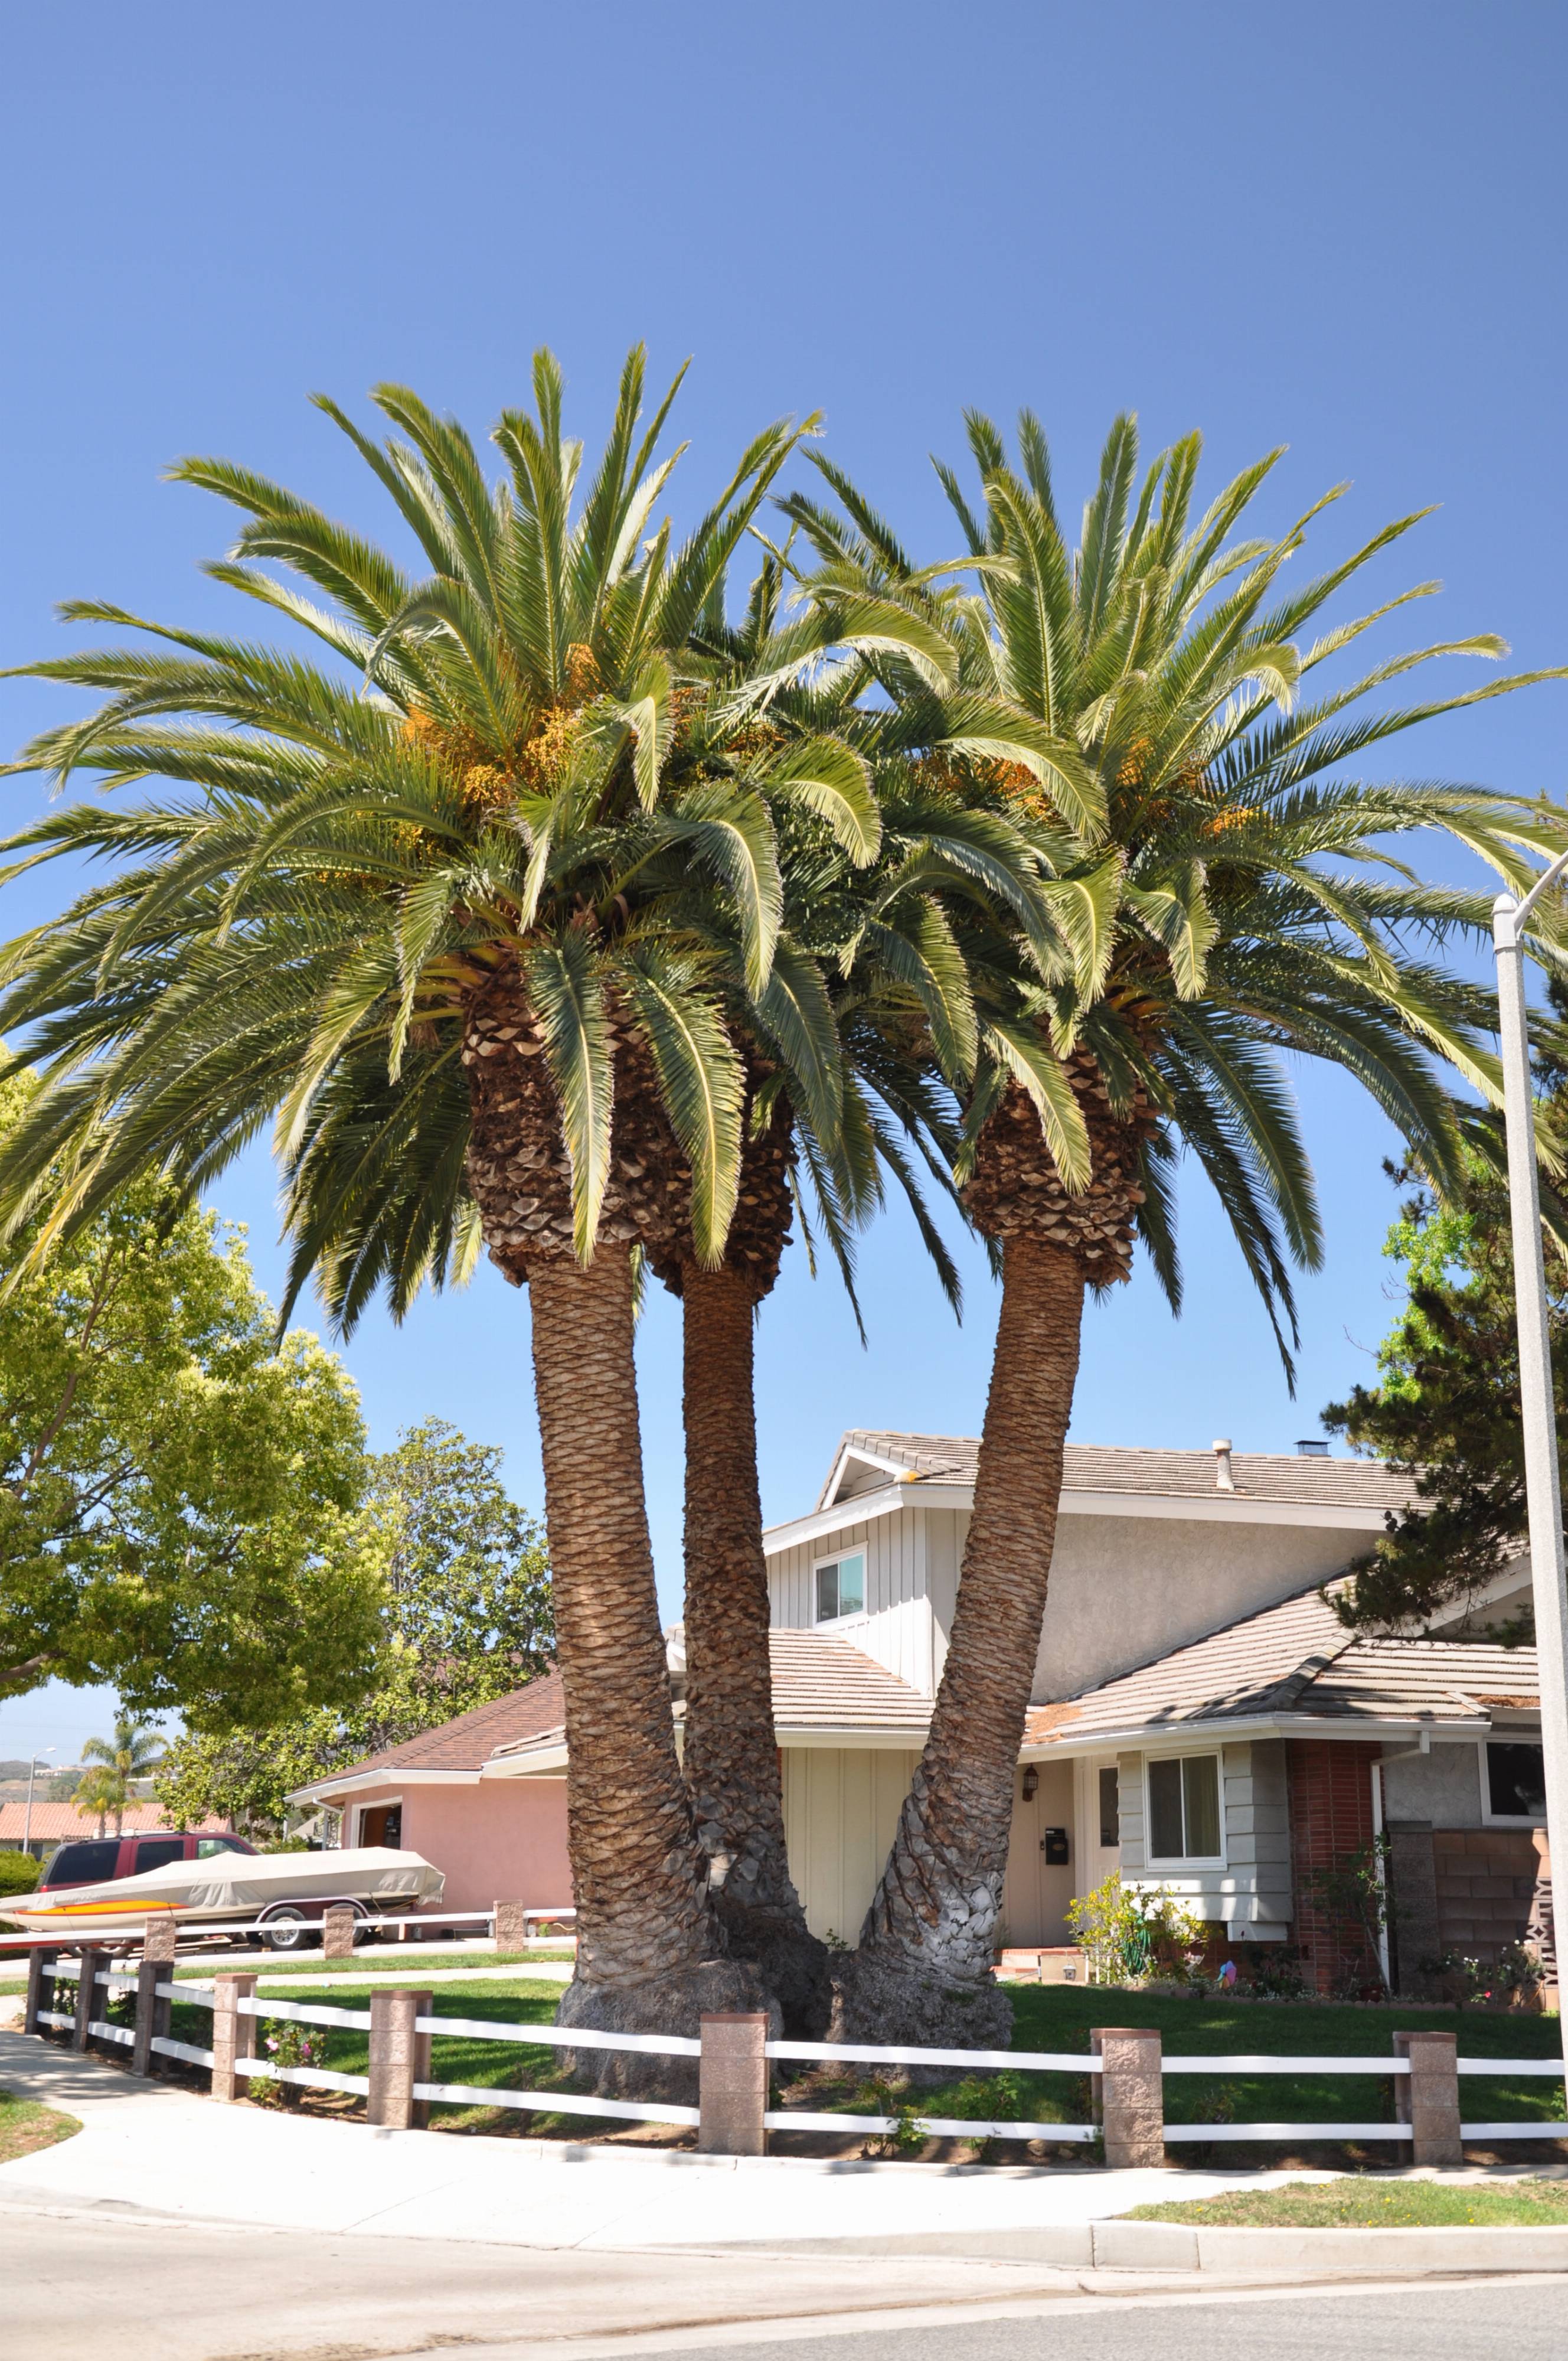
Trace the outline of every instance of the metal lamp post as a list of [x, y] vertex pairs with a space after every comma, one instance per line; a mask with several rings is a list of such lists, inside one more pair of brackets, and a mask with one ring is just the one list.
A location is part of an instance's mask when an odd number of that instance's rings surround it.
[[1506, 892], [1494, 903], [1493, 928], [1497, 962], [1531, 1574], [1540, 1677], [1548, 1843], [1552, 1866], [1554, 1935], [1559, 1924], [1557, 1885], [1560, 1875], [1568, 1893], [1568, 1585], [1565, 1576], [1558, 1448], [1541, 1219], [1522, 939], [1525, 924], [1541, 894], [1568, 868], [1565, 852], [1537, 881], [1520, 904]]

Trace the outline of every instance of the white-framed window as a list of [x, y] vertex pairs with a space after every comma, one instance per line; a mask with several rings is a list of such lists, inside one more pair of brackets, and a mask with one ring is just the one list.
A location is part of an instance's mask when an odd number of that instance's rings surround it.
[[1224, 1852], [1222, 1782], [1219, 1754], [1212, 1752], [1146, 1758], [1146, 1856], [1150, 1866], [1200, 1863], [1223, 1865]]
[[1523, 1826], [1545, 1821], [1545, 1806], [1542, 1745], [1538, 1740], [1487, 1740], [1481, 1743], [1484, 1816], [1488, 1822]]
[[865, 1612], [865, 1555], [863, 1550], [845, 1551], [816, 1563], [814, 1570], [814, 1619], [817, 1625], [861, 1615]]

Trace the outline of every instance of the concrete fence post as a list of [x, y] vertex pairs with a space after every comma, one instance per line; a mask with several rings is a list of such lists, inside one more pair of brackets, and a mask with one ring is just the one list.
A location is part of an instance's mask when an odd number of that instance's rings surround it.
[[255, 1973], [218, 1975], [214, 1985], [212, 2097], [221, 2102], [233, 2103], [242, 2095], [242, 2087], [250, 2078], [244, 2070], [256, 2054], [257, 2020], [253, 2015], [240, 2013], [240, 2000], [254, 1998], [257, 1982]]
[[146, 1932], [137, 1974], [132, 2059], [132, 2072], [147, 2078], [154, 2071], [153, 2040], [157, 2037], [168, 2037], [171, 2003], [158, 1997], [157, 1985], [171, 1981], [175, 1953], [176, 1927], [173, 1919], [151, 1922]]
[[1096, 2117], [1102, 2129], [1106, 2166], [1113, 2169], [1165, 2166], [1161, 2037], [1157, 2028], [1096, 2028], [1091, 2033], [1091, 2050], [1102, 2059], [1102, 2070], [1096, 2078]]
[[494, 1940], [498, 1950], [523, 1950], [527, 1940], [527, 1925], [524, 1914], [524, 1905], [519, 1900], [498, 1900], [494, 1904]]
[[414, 2098], [414, 2084], [430, 2081], [431, 2036], [416, 2030], [416, 2019], [430, 2014], [433, 1997], [430, 1992], [400, 1988], [372, 1992], [370, 2002], [367, 2121], [373, 2125], [394, 2129], [422, 2128], [428, 2117], [428, 2103]]
[[765, 2114], [769, 2078], [764, 2048], [770, 2022], [767, 2012], [722, 2012], [702, 2015], [700, 2026], [698, 2151], [707, 2153], [761, 2156], [766, 2152]]
[[24, 2009], [23, 2032], [37, 2036], [44, 2030], [39, 2021], [42, 2013], [55, 2010], [55, 1987], [54, 1968], [58, 1953], [39, 1947], [29, 1953], [27, 1992]]
[[97, 1977], [106, 1962], [102, 1949], [88, 1948], [80, 1952], [81, 1969], [71, 2039], [72, 2050], [85, 2052], [88, 2043], [88, 2028], [96, 2010]]
[[1393, 2036], [1394, 2055], [1409, 2059], [1410, 2073], [1395, 2078], [1397, 2119], [1411, 2125], [1410, 2161], [1417, 2166], [1460, 2165], [1464, 2160], [1457, 2069], [1457, 2039], [1453, 2034], [1432, 2031], [1396, 2031]]
[[345, 1959], [352, 1957], [355, 1947], [354, 1938], [356, 1916], [351, 1905], [345, 1904], [332, 1904], [323, 1914], [323, 1957], [328, 1959]]

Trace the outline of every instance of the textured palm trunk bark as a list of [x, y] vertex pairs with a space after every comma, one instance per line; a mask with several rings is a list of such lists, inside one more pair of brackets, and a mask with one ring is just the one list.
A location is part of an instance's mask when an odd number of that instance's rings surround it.
[[[566, 1729], [568, 1834], [578, 1933], [577, 1970], [558, 2010], [558, 2023], [598, 2030], [696, 2035], [703, 2012], [769, 2005], [757, 1969], [729, 1959], [674, 1745], [671, 1697], [643, 1498], [635, 1380], [630, 1269], [627, 1253], [609, 1245], [588, 1268], [551, 1258], [530, 1268], [532, 1345]], [[679, 2060], [587, 2049], [564, 2060], [604, 2093], [687, 2100], [696, 2090], [696, 2070]]]
[[709, 1861], [716, 1907], [736, 1956], [755, 1960], [780, 2004], [791, 2037], [821, 2037], [831, 2004], [827, 1949], [809, 1933], [787, 1861], [780, 1762], [773, 1720], [769, 1650], [770, 1607], [758, 1485], [753, 1379], [755, 1289], [751, 1278], [728, 1267], [707, 1272], [688, 1263], [682, 1275], [685, 1362], [686, 1697], [683, 1765], [701, 1842]]
[[1085, 1276], [1079, 1255], [1019, 1233], [1006, 1237], [1001, 1312], [969, 1530], [947, 1658], [927, 1741], [855, 1955], [836, 1971], [836, 2037], [941, 2046], [1007, 2047], [1012, 2008], [991, 1974], [1005, 1872], [1018, 1760], [1047, 1592], [1068, 1429], [1079, 1362]]

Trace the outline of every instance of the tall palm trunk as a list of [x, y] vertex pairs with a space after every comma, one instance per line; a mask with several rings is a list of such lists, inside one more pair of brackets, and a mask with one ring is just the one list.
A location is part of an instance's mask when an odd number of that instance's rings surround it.
[[573, 1262], [541, 1263], [531, 1274], [533, 1364], [542, 1442], [558, 1646], [565, 1695], [568, 1827], [577, 1916], [578, 1979], [592, 1984], [630, 1985], [691, 1971], [718, 1949], [707, 1893], [707, 1879], [674, 1741], [670, 1693], [643, 1498], [632, 1347], [632, 1293], [629, 1257], [608, 1246], [586, 1269]]
[[1011, 2006], [991, 1974], [1014, 1806], [1015, 1773], [1045, 1609], [1068, 1429], [1079, 1362], [1085, 1276], [1077, 1255], [1020, 1234], [1005, 1241], [1002, 1305], [970, 1527], [946, 1664], [927, 1741], [855, 1958], [845, 1964], [839, 2015], [840, 2037], [1004, 2048], [1011, 2037]]
[[991, 1383], [948, 1654], [926, 1746], [856, 1954], [835, 1974], [837, 2037], [944, 2046], [1005, 2047], [1011, 2037], [1012, 2008], [991, 1974], [1011, 1832], [1015, 1774], [1047, 1602], [1067, 1437], [1078, 1367], [1085, 1288], [1125, 1278], [1130, 1268], [1141, 1153], [1150, 1117], [1141, 1099], [1124, 1118], [1113, 1115], [1093, 1060], [1080, 1052], [1070, 1072], [1090, 1136], [1092, 1171], [1089, 1191], [1077, 1197], [1064, 1190], [1030, 1106], [1014, 1088], [988, 1125], [966, 1202], [976, 1225], [1003, 1242], [1003, 1296]]
[[[650, 1120], [632, 1060], [613, 1112], [612, 1174], [593, 1261], [585, 1268], [572, 1251], [570, 1175], [535, 1022], [515, 966], [503, 966], [469, 1006], [465, 1052], [474, 1116], [466, 1167], [493, 1260], [532, 1296], [533, 1359], [568, 1752], [568, 1834], [579, 1942], [576, 1972], [561, 2003], [557, 2021], [587, 2029], [696, 2033], [703, 2010], [764, 2007], [768, 2000], [755, 1968], [729, 1960], [674, 1746], [672, 1702], [645, 1513], [634, 1361], [630, 1240], [645, 1232], [673, 1193], [663, 1130]], [[683, 2076], [669, 2060], [587, 2051], [576, 2062], [608, 2090], [674, 2092]]]
[[826, 1948], [809, 1934], [788, 1866], [784, 1822], [781, 1764], [774, 1727], [769, 1655], [770, 1603], [762, 1533], [753, 1386], [753, 1345], [757, 1294], [753, 1274], [727, 1265], [710, 1272], [689, 1263], [683, 1268], [686, 1704], [683, 1766], [712, 1878], [717, 1908], [737, 1955], [756, 1960], [794, 2037], [820, 2037], [830, 2004]]

